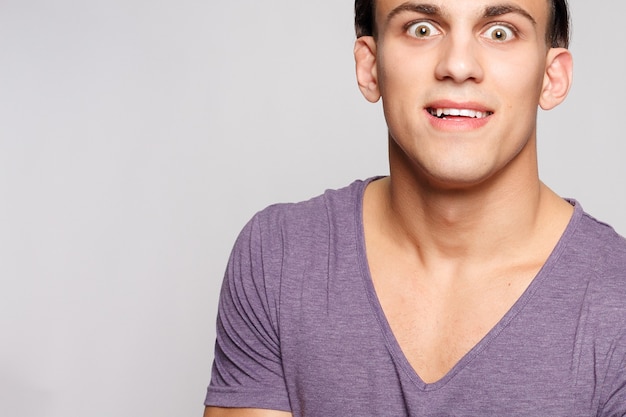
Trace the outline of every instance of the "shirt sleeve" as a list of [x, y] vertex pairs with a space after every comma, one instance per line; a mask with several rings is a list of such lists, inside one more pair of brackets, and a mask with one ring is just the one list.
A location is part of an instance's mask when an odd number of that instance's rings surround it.
[[271, 240], [268, 233], [262, 233], [258, 213], [243, 229], [236, 242], [230, 257], [221, 290], [218, 311], [215, 352], [211, 380], [204, 405], [227, 407], [240, 407], [259, 408], [290, 411], [288, 396], [283, 371], [278, 333], [278, 286], [280, 270], [280, 260], [272, 260], [272, 257], [281, 256], [281, 251], [263, 240]]

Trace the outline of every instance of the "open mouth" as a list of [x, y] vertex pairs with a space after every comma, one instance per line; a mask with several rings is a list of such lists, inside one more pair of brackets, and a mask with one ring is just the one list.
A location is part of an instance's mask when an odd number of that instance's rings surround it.
[[479, 111], [468, 109], [444, 108], [428, 108], [427, 111], [433, 116], [438, 118], [443, 119], [447, 117], [463, 117], [479, 119], [486, 118], [494, 113], [490, 111]]

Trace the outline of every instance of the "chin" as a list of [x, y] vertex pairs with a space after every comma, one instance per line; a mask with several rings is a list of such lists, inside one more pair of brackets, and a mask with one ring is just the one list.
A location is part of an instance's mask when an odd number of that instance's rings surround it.
[[466, 190], [470, 190], [480, 186], [486, 183], [493, 177], [492, 173], [478, 170], [454, 170], [440, 171], [434, 171], [426, 172], [424, 177], [431, 188], [445, 190], [454, 190], [459, 191]]

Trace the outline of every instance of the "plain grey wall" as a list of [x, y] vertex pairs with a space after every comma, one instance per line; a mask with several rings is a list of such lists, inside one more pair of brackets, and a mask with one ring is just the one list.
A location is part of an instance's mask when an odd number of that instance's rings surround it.
[[[24, 417], [113, 416], [200, 416], [211, 363], [217, 293], [230, 249], [238, 231], [254, 212], [272, 202], [300, 200], [360, 178], [387, 173], [385, 129], [380, 107], [362, 100], [354, 82], [352, 54], [352, 2], [277, 0], [273, 1], [115, 0], [0, 0], [0, 293], [2, 341], [0, 345], [0, 415]], [[577, 198], [588, 211], [626, 233], [626, 199], [622, 102], [626, 94], [626, 32], [620, 29], [626, 3], [616, 0], [572, 1], [576, 82], [566, 105], [540, 116], [540, 158], [542, 178], [560, 194]]]

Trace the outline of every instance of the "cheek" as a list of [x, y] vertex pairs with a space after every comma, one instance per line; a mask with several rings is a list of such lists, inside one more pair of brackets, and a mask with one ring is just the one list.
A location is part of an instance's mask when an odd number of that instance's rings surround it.
[[423, 100], [421, 99], [423, 91], [428, 87], [423, 73], [416, 71], [414, 63], [400, 62], [398, 60], [381, 69], [381, 81], [379, 85], [382, 99], [383, 110], [389, 130], [399, 132], [410, 128], [415, 122], [415, 118], [421, 109], [420, 104]]
[[382, 94], [396, 99], [396, 96], [403, 96], [407, 95], [419, 85], [424, 82], [424, 78], [427, 74], [428, 68], [428, 62], [427, 58], [424, 54], [409, 48], [403, 48], [393, 45], [396, 47], [387, 47], [384, 54], [381, 54], [378, 58], [378, 67], [379, 87]]
[[537, 56], [534, 54], [528, 54], [520, 53], [513, 56], [508, 56], [490, 64], [490, 70], [492, 78], [502, 89], [506, 89], [511, 96], [517, 100], [528, 101], [532, 101], [538, 104], [538, 99], [542, 89], [545, 67], [545, 57]]

